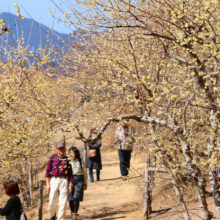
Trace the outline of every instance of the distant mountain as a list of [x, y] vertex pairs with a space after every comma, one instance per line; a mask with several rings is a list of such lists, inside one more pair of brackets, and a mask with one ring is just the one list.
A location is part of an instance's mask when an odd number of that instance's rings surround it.
[[[46, 47], [44, 46], [50, 47], [50, 45], [54, 45], [58, 48], [62, 43], [61, 39], [66, 40], [70, 38], [74, 39], [71, 35], [60, 33], [51, 29], [40, 23], [28, 18], [20, 19], [16, 16], [16, 15], [5, 12], [4, 12], [0, 14], [0, 19], [3, 19], [5, 22], [5, 27], [6, 27], [11, 30], [11, 34], [4, 33], [0, 40], [0, 45], [17, 47], [18, 45], [18, 41], [16, 40], [21, 40], [22, 38], [22, 33], [23, 31], [24, 40], [24, 44], [28, 50], [33, 51], [31, 52], [36, 53], [36, 51], [39, 47], [41, 44], [44, 49]], [[73, 34], [76, 35], [77, 31]], [[15, 37], [12, 36], [14, 35]]]

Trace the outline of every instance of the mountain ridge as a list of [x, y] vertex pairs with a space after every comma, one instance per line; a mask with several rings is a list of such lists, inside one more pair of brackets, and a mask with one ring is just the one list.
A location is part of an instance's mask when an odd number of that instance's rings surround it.
[[[9, 46], [17, 47], [18, 45], [18, 41], [16, 40], [20, 40], [24, 39], [24, 43], [25, 47], [35, 53], [41, 44], [42, 48], [46, 46], [55, 45], [55, 48], [59, 46], [57, 45], [62, 43], [61, 39], [66, 39], [70, 37], [74, 39], [71, 34], [66, 34], [55, 31], [41, 23], [29, 18], [19, 19], [16, 15], [8, 13], [9, 12], [3, 12], [0, 14], [0, 18], [4, 20], [5, 22], [5, 27], [6, 27], [12, 32], [8, 34], [6, 33], [2, 34], [2, 39], [1, 46], [2, 44], [7, 47], [7, 44], [11, 45]], [[6, 45], [3, 40], [8, 40]], [[76, 30], [73, 34], [74, 35], [76, 34]]]

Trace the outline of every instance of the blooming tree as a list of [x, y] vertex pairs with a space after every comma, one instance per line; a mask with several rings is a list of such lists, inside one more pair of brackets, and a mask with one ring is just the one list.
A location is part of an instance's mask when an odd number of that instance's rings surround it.
[[[204, 175], [208, 174], [217, 211], [220, 215], [220, 203], [216, 171], [218, 158], [219, 108], [219, 6], [216, 0], [202, 1], [126, 1], [122, 0], [116, 1], [81, 1], [77, 1], [81, 8], [75, 7], [71, 1], [63, 2], [67, 7], [65, 12], [61, 10], [66, 17], [66, 22], [70, 25], [84, 25], [90, 37], [87, 39], [83, 36], [81, 41], [73, 44], [66, 56], [65, 64], [70, 66], [74, 61], [73, 69], [66, 71], [72, 74], [73, 78], [78, 80], [79, 85], [92, 93], [93, 101], [88, 105], [84, 106], [88, 114], [95, 114], [92, 105], [96, 103], [96, 109], [102, 109], [107, 108], [107, 104], [111, 104], [112, 110], [103, 117], [103, 124], [98, 135], [100, 135], [111, 122], [126, 119], [132, 119], [138, 122], [149, 124], [152, 146], [151, 150], [158, 153], [170, 176], [186, 219], [190, 219], [187, 209], [182, 198], [180, 190], [176, 187], [175, 176], [170, 168], [174, 166], [181, 171], [185, 169], [194, 182], [201, 209], [201, 215], [203, 219], [211, 219], [213, 215], [209, 212], [205, 197], [205, 182]], [[210, 159], [205, 160], [197, 155], [203, 151]], [[172, 158], [172, 163], [166, 159], [167, 155]], [[179, 158], [184, 157], [184, 162]]]

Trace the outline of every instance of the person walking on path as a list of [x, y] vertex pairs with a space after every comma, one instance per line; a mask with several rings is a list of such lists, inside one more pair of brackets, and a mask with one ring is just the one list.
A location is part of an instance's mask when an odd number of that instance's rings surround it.
[[8, 182], [6, 182], [3, 184], [5, 193], [10, 197], [6, 204], [4, 208], [3, 209], [1, 205], [0, 208], [0, 213], [2, 216], [6, 216], [6, 220], [10, 220], [12, 219], [17, 220], [15, 219], [20, 219], [22, 211], [22, 205], [20, 199], [17, 195], [21, 193], [20, 192], [18, 184], [16, 181], [11, 180]]
[[118, 151], [120, 163], [120, 170], [122, 178], [122, 180], [126, 180], [128, 176], [130, 167], [130, 163], [131, 155], [133, 149], [133, 145], [135, 141], [134, 136], [135, 130], [133, 127], [129, 127], [128, 122], [128, 120], [124, 120], [126, 121], [122, 121], [122, 125], [116, 129], [115, 136], [116, 143], [118, 144]]
[[50, 157], [47, 165], [45, 178], [46, 176], [46, 188], [49, 193], [50, 191], [49, 198], [49, 212], [50, 220], [55, 220], [56, 216], [56, 206], [59, 198], [59, 208], [58, 213], [57, 220], [63, 220], [65, 215], [66, 207], [68, 192], [71, 193], [72, 189], [72, 184], [73, 178], [72, 169], [68, 159], [66, 155], [65, 156], [66, 152], [65, 140], [58, 142], [56, 145], [57, 154], [54, 155]]
[[85, 163], [82, 159], [81, 161], [79, 150], [76, 147], [72, 146], [69, 150], [70, 163], [72, 167], [73, 175], [73, 179], [72, 192], [68, 194], [69, 207], [70, 207], [71, 212], [72, 220], [77, 220], [78, 218], [78, 212], [80, 201], [83, 201], [84, 190], [88, 189], [87, 188], [87, 175]]
[[[96, 152], [96, 156], [92, 158], [88, 158], [88, 156], [86, 162], [86, 167], [89, 168], [90, 182], [92, 182], [94, 181], [93, 174], [93, 169], [96, 169], [97, 182], [98, 181], [100, 180], [100, 171], [102, 168], [101, 155], [100, 151], [101, 145], [101, 140], [100, 138], [97, 142], [91, 145], [89, 145], [89, 150], [95, 150]], [[97, 133], [97, 129], [96, 128], [92, 128], [90, 132], [89, 140], [90, 139], [94, 139]]]

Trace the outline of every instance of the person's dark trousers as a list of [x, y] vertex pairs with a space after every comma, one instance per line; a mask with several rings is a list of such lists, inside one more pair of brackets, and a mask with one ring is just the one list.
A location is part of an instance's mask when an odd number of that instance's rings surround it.
[[130, 163], [131, 155], [132, 151], [119, 150], [118, 154], [119, 153], [120, 166], [121, 176], [127, 176], [130, 168]]
[[[94, 180], [93, 175], [93, 170], [94, 169], [90, 168], [89, 169], [90, 180], [93, 181]], [[97, 181], [101, 180], [100, 179], [100, 170], [98, 169], [96, 169]]]
[[75, 200], [69, 201], [69, 206], [72, 214], [73, 213], [78, 213], [79, 206], [79, 202], [80, 203], [78, 199], [73, 199]]
[[98, 182], [100, 179], [100, 170], [98, 169], [96, 169], [97, 179]]

